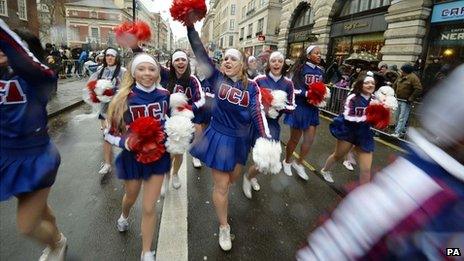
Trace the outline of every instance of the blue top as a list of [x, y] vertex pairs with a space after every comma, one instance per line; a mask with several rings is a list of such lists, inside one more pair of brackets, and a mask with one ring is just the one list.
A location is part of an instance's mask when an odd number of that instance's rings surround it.
[[49, 137], [47, 131], [47, 125], [48, 121], [46, 107], [50, 94], [57, 82], [57, 78], [54, 72], [45, 65], [41, 63], [24, 45], [18, 35], [11, 31], [4, 22], [0, 19], [0, 48], [7, 57], [10, 71], [1, 75], [0, 86], [0, 149], [11, 148], [29, 148], [44, 145], [49, 143]]
[[284, 113], [290, 113], [296, 108], [295, 99], [294, 87], [293, 83], [289, 78], [285, 77], [281, 77], [276, 81], [268, 74], [266, 75], [261, 75], [257, 76], [254, 80], [260, 88], [265, 88], [271, 90], [279, 90], [283, 91], [287, 93], [287, 105], [284, 111], [280, 111], [278, 119]]
[[261, 98], [257, 84], [253, 81], [249, 81], [247, 86], [244, 86], [241, 80], [235, 82], [218, 70], [208, 56], [202, 44], [198, 34], [193, 27], [188, 27], [188, 37], [193, 50], [197, 59], [206, 66], [208, 67], [211, 74], [206, 76], [208, 80], [211, 84], [212, 92], [216, 94], [212, 110], [212, 116], [211, 125], [222, 130], [227, 130], [228, 135], [237, 136], [241, 136], [248, 135], [250, 124], [254, 124], [259, 133], [260, 137], [270, 137], [269, 131], [261, 103]]
[[310, 62], [306, 62], [303, 67], [301, 72], [302, 78], [293, 76], [294, 87], [295, 85], [296, 105], [308, 105], [306, 96], [309, 89], [309, 85], [316, 82], [322, 82], [324, 77], [324, 73], [322, 68], [313, 64]]
[[129, 95], [127, 102], [128, 106], [128, 110], [124, 113], [124, 120], [127, 126], [129, 125], [138, 118], [142, 117], [146, 117], [150, 116], [160, 121], [163, 126], [166, 119], [166, 115], [168, 114], [169, 104], [169, 92], [165, 89], [160, 86], [155, 87], [154, 90], [148, 91], [143, 90], [142, 87], [138, 87], [136, 84]]
[[[200, 82], [194, 75], [190, 75], [189, 78], [188, 85], [183, 87], [181, 80], [176, 78], [176, 83], [173, 90], [173, 93], [179, 93], [177, 92], [184, 93], [188, 97], [188, 101], [189, 105], [191, 105], [194, 112], [204, 105], [205, 101], [205, 95]], [[161, 76], [161, 85], [167, 88], [169, 81], [169, 76], [170, 70], [165, 67], [161, 66], [160, 74]]]
[[366, 120], [366, 114], [365, 116], [366, 109], [370, 103], [372, 99], [376, 99], [371, 95], [370, 97], [368, 96], [354, 94], [350, 94], [347, 98], [345, 104], [343, 113], [344, 119], [349, 121], [356, 122], [365, 122]]

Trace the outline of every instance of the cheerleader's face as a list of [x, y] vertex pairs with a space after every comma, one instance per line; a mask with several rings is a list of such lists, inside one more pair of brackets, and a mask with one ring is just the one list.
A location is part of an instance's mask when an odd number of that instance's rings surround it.
[[274, 58], [269, 61], [270, 63], [270, 70], [274, 76], [275, 74], [276, 76], [281, 75], [282, 70], [284, 63], [284, 59]]
[[318, 65], [320, 64], [321, 60], [321, 52], [319, 47], [315, 47], [310, 53], [307, 57], [313, 64]]
[[366, 80], [363, 82], [363, 86], [362, 90], [363, 94], [368, 95], [373, 93], [375, 89], [375, 81], [371, 80]]
[[178, 75], [182, 75], [184, 74], [186, 70], [188, 65], [188, 61], [184, 58], [177, 58], [177, 59], [173, 61], [173, 67], [174, 67], [176, 72]]
[[134, 77], [137, 83], [141, 84], [144, 87], [149, 88], [153, 86], [158, 80], [160, 76], [159, 72], [158, 67], [152, 64], [152, 63], [145, 62], [137, 65], [135, 70]]
[[252, 59], [248, 64], [248, 68], [253, 71], [256, 70], [257, 70], [258, 66], [257, 61], [256, 59]]
[[225, 56], [222, 66], [224, 69], [224, 74], [229, 77], [234, 77], [239, 75], [242, 69], [243, 65], [241, 61], [236, 57], [232, 55], [227, 55], [229, 56]]
[[6, 66], [8, 63], [8, 59], [6, 55], [0, 50], [0, 66]]
[[106, 55], [105, 58], [106, 62], [108, 66], [114, 66], [116, 63], [116, 57], [112, 55]]

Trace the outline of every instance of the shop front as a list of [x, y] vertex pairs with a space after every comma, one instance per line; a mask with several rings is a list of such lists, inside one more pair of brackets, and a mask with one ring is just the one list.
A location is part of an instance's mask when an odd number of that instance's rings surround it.
[[369, 16], [334, 22], [331, 29], [331, 42], [329, 50], [330, 50], [328, 60], [332, 61], [336, 61], [340, 64], [353, 53], [358, 53], [365, 52], [373, 55], [380, 61], [382, 57], [380, 51], [384, 44], [385, 43], [384, 32], [387, 28], [387, 24], [385, 20], [385, 13], [380, 13], [380, 14]]
[[440, 58], [440, 63], [444, 65], [447, 64], [454, 67], [460, 64], [464, 63], [464, 1], [455, 1], [434, 5], [431, 18], [431, 28], [429, 36], [429, 44], [427, 54], [427, 64], [431, 63], [436, 58]]
[[314, 13], [307, 2], [301, 2], [297, 7], [294, 12], [291, 19], [291, 25], [289, 31], [287, 42], [288, 43], [287, 50], [287, 55], [291, 60], [296, 60], [303, 51], [310, 45], [317, 41], [316, 36], [312, 33], [312, 29], [314, 24]]

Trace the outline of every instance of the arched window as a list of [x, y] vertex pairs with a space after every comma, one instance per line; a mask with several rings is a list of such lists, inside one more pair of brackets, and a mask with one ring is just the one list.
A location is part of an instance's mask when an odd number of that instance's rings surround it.
[[390, 5], [391, 0], [348, 0], [347, 2], [346, 0], [341, 11], [340, 16], [352, 15], [353, 14], [362, 12], [374, 9], [381, 7]]
[[314, 13], [312, 9], [308, 6], [300, 10], [300, 12], [296, 18], [293, 21], [291, 28], [296, 28], [305, 26], [314, 23]]

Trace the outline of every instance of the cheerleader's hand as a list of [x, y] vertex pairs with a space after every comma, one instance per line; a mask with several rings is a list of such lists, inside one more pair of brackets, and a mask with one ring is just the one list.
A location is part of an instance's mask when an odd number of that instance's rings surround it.
[[104, 140], [111, 144], [112, 145], [116, 146], [120, 146], [121, 137], [117, 136], [115, 136], [109, 133], [109, 129], [107, 128], [105, 128], [104, 131]]

